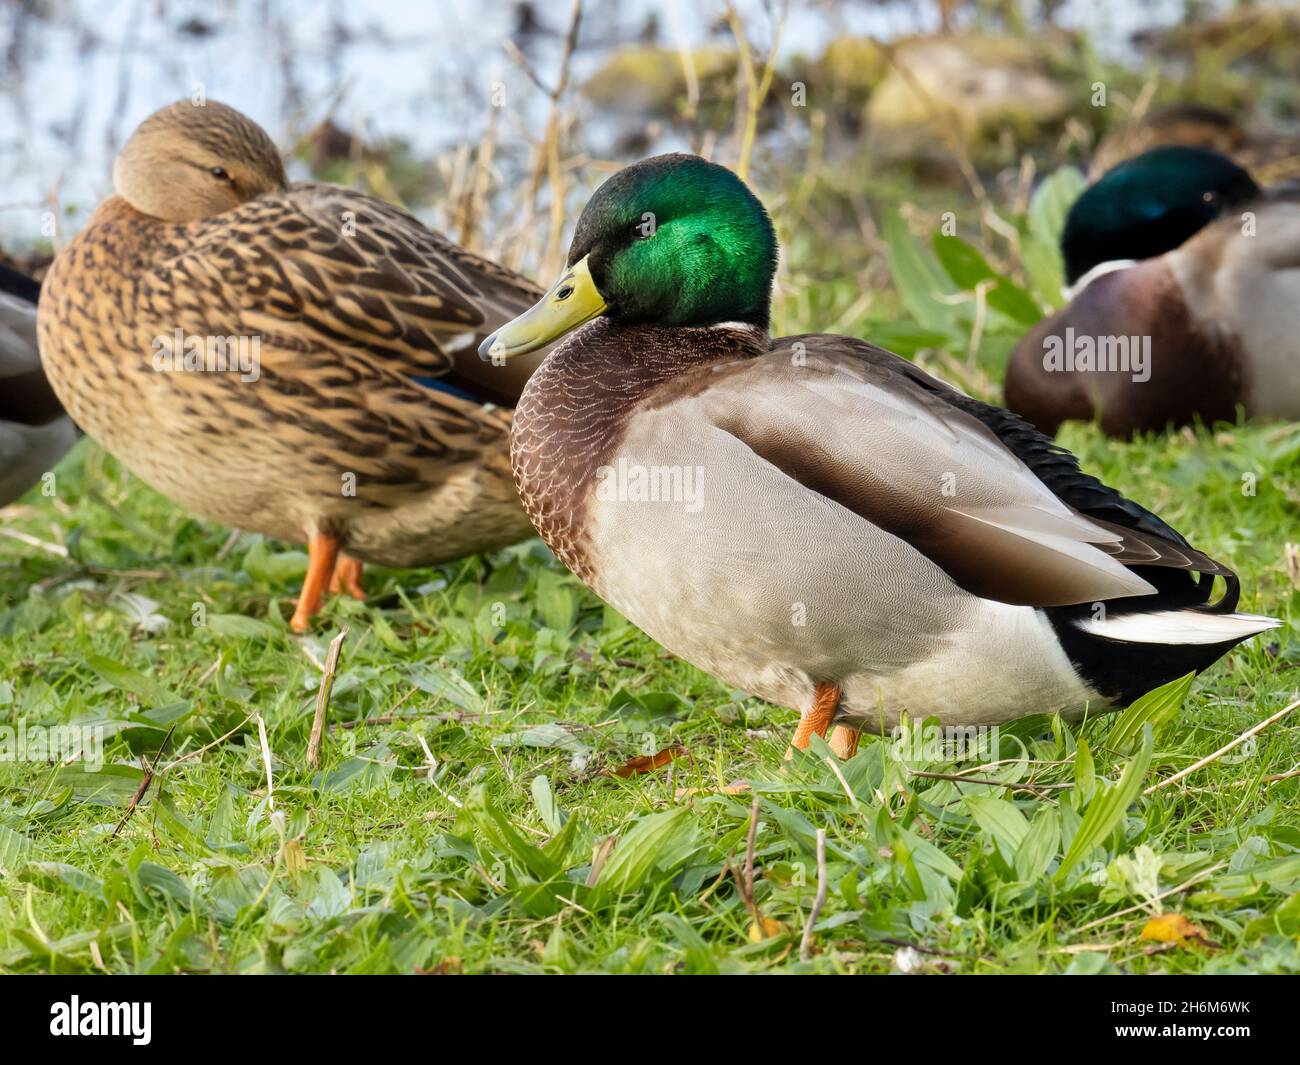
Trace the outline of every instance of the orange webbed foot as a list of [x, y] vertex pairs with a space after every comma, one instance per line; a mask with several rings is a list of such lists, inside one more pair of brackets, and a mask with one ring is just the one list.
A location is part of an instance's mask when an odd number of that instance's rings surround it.
[[336, 537], [318, 533], [313, 536], [308, 544], [308, 568], [290, 625], [294, 632], [303, 633], [309, 630], [312, 617], [319, 611], [325, 590], [330, 585], [333, 578], [340, 545]]
[[329, 593], [336, 595], [346, 593], [356, 600], [363, 601], [367, 599], [360, 582], [364, 563], [345, 554], [339, 554], [329, 586]]
[[825, 738], [838, 706], [841, 692], [838, 685], [829, 683], [819, 683], [815, 685], [812, 707], [801, 718], [786, 754], [786, 760], [791, 760], [794, 749], [807, 749], [812, 735]]

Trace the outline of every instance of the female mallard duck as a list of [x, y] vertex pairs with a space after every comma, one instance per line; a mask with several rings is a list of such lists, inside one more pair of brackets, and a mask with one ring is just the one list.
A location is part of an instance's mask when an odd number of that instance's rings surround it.
[[1300, 418], [1300, 332], [1296, 327], [1296, 309], [1300, 304], [1300, 185], [1261, 190], [1246, 172], [1222, 156], [1199, 148], [1157, 148], [1112, 169], [1078, 199], [1068, 214], [1061, 244], [1072, 301], [1026, 334], [1013, 353], [1004, 387], [1007, 406], [1050, 435], [1066, 420], [1099, 418], [1102, 429], [1113, 437], [1201, 420], [1235, 420], [1240, 405], [1248, 416]]
[[40, 284], [0, 263], [0, 507], [23, 495], [44, 473], [48, 472], [78, 439], [78, 431], [62, 409], [41, 368], [36, 335], [37, 306]]
[[[1009, 412], [977, 402], [879, 347], [837, 335], [769, 336], [769, 302], [777, 251], [773, 228], [761, 204], [734, 173], [693, 156], [669, 154], [626, 168], [601, 185], [579, 219], [564, 275], [534, 308], [486, 339], [479, 353], [494, 360], [531, 352], [576, 329], [539, 367], [520, 399], [512, 432], [512, 463], [524, 505], [546, 543], [597, 593], [667, 648], [731, 685], [802, 711], [795, 746], [839, 723], [832, 748], [848, 754], [861, 727], [891, 728], [903, 713], [938, 716], [945, 725], [993, 724], [1036, 711], [1075, 713], [1124, 701], [1185, 672], [1206, 667], [1243, 639], [1279, 623], [1234, 611], [1240, 587], [1232, 571], [1196, 550], [1159, 518], [1079, 470], [1076, 460]], [[1221, 599], [1209, 601], [1216, 575], [1227, 584]]]
[[481, 337], [533, 301], [540, 291], [522, 277], [461, 249], [389, 204], [348, 189], [320, 184], [288, 184], [276, 146], [259, 126], [228, 106], [183, 101], [156, 112], [136, 130], [114, 165], [115, 190], [55, 261], [47, 277], [39, 317], [41, 352], [50, 381], [76, 420], [134, 473], [187, 509], [207, 518], [309, 546], [309, 568], [291, 625], [304, 631], [330, 583], [358, 595], [360, 561], [400, 567], [432, 564], [513, 543], [532, 534], [511, 483], [508, 458], [509, 411], [532, 365], [512, 370], [483, 366], [473, 355]]

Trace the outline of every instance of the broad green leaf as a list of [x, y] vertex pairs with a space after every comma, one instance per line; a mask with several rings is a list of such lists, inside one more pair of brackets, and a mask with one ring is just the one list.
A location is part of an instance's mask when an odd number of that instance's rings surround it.
[[1050, 174], [1036, 189], [1031, 199], [1028, 212], [1029, 230], [1036, 238], [1052, 248], [1058, 248], [1069, 210], [1087, 186], [1085, 176], [1075, 167], [1063, 167]]
[[39, 959], [44, 967], [54, 958], [55, 962], [54, 972], [84, 972], [89, 962], [88, 948], [94, 944], [107, 954], [117, 942], [128, 939], [139, 930], [137, 923], [133, 920], [73, 934], [51, 942], [42, 940], [25, 928], [12, 928], [9, 933], [26, 948], [0, 953], [0, 968], [31, 959]]
[[28, 863], [22, 874], [22, 879], [40, 883], [48, 886], [63, 885], [82, 895], [95, 899], [103, 900], [104, 895], [102, 882], [97, 878], [70, 864], [51, 861], [34, 861]]
[[173, 901], [187, 908], [193, 907], [198, 901], [189, 885], [178, 875], [170, 869], [149, 861], [142, 861], [134, 871], [133, 882], [137, 896], [143, 902], [152, 902], [151, 893], [156, 892]]
[[901, 216], [894, 210], [885, 216], [883, 229], [887, 259], [902, 301], [909, 314], [927, 331], [952, 337], [956, 311], [935, 298], [936, 294], [955, 295], [959, 292], [946, 275], [929, 257], [911, 234]]
[[281, 629], [264, 620], [240, 614], [208, 614], [206, 620], [207, 628], [214, 633], [221, 636], [260, 640], [271, 639], [281, 635]]
[[257, 582], [275, 587], [300, 579], [306, 574], [308, 560], [307, 554], [300, 550], [294, 550], [272, 553], [264, 539], [258, 536], [242, 561], [242, 569]]
[[351, 902], [351, 892], [334, 871], [326, 867], [319, 866], [313, 871], [303, 873], [303, 883], [305, 888], [309, 877], [315, 881], [306, 889], [303, 897], [310, 899], [306, 908], [309, 916], [318, 919], [336, 917], [346, 912]]
[[1040, 808], [1016, 852], [1014, 862], [1017, 875], [1022, 881], [1032, 883], [1045, 873], [1059, 850], [1061, 841], [1059, 817], [1056, 810], [1049, 807]]
[[1065, 304], [1063, 287], [1065, 283], [1064, 266], [1060, 250], [1060, 241], [1069, 209], [1087, 185], [1083, 176], [1076, 168], [1066, 167], [1051, 174], [1041, 183], [1031, 199], [1028, 215], [1021, 232], [1021, 259], [1035, 296], [1053, 310]]
[[1075, 807], [1080, 810], [1091, 798], [1096, 786], [1095, 763], [1087, 742], [1081, 735], [1076, 742], [1075, 765]]
[[358, 854], [354, 866], [351, 878], [352, 885], [359, 889], [382, 889], [392, 885], [403, 863], [396, 857], [396, 848], [392, 842], [381, 840], [366, 844]]
[[1064, 880], [1075, 865], [1103, 843], [1121, 819], [1129, 806], [1138, 796], [1151, 761], [1154, 741], [1149, 725], [1143, 725], [1142, 746], [1126, 767], [1119, 781], [1112, 787], [1100, 786], [1084, 813], [1078, 828], [1056, 873], [1057, 880]]
[[439, 665], [426, 665], [412, 670], [409, 675], [411, 683], [419, 689], [444, 699], [469, 712], [477, 714], [484, 710], [484, 701], [482, 696], [455, 668]]
[[131, 715], [133, 721], [164, 732], [173, 724], [186, 720], [196, 712], [196, 706], [187, 700], [144, 709]]
[[184, 701], [165, 685], [121, 663], [100, 655], [89, 655], [86, 660], [88, 666], [99, 676], [114, 687], [126, 691], [155, 706], [178, 703]]
[[627, 688], [619, 688], [610, 699], [608, 706], [609, 713], [618, 716], [627, 730], [631, 732], [646, 731], [669, 724], [673, 720], [690, 713], [690, 704], [674, 692], [656, 691], [633, 692]]
[[35, 850], [36, 845], [29, 837], [4, 825], [0, 825], [0, 872], [15, 872], [25, 865]]
[[1245, 929], [1244, 936], [1247, 941], [1258, 939], [1265, 935], [1277, 935], [1294, 941], [1300, 935], [1300, 892], [1292, 895], [1284, 902], [1270, 913], [1252, 920]]
[[155, 818], [162, 823], [174, 838], [178, 842], [194, 857], [204, 856], [212, 853], [211, 848], [198, 829], [185, 818], [176, 808], [170, 795], [163, 793], [158, 796], [151, 809]]
[[562, 875], [563, 869], [559, 863], [539, 848], [526, 841], [509, 821], [489, 800], [484, 789], [480, 785], [471, 792], [464, 806], [464, 810], [488, 844], [491, 850], [509, 857], [531, 876], [543, 881]]
[[558, 833], [562, 827], [565, 819], [556, 802], [549, 778], [544, 775], [534, 777], [531, 786], [531, 791], [533, 799], [543, 823], [552, 834]]
[[714, 951], [698, 932], [679, 915], [670, 913], [662, 913], [655, 916], [673, 935], [681, 945], [684, 951], [685, 970], [696, 975], [716, 975], [719, 971], [714, 956]]
[[580, 818], [570, 817], [559, 831], [542, 847], [543, 853], [561, 868], [566, 867], [571, 852], [578, 838], [578, 831], [580, 824]]
[[1138, 698], [1122, 713], [1112, 726], [1107, 736], [1106, 746], [1125, 753], [1131, 749], [1144, 724], [1149, 724], [1154, 732], [1177, 715], [1183, 705], [1196, 673], [1190, 672], [1155, 689]]
[[1214, 878], [1209, 884], [1214, 890], [1226, 896], [1249, 894], [1265, 884], [1276, 890], [1293, 892], [1300, 888], [1300, 854], [1293, 854], [1259, 863], [1239, 872], [1229, 873]]
[[909, 851], [918, 865], [932, 870], [953, 883], [960, 881], [964, 875], [961, 867], [950, 856], [937, 846], [910, 831], [904, 830], [900, 834], [906, 841]]
[[1021, 231], [1020, 246], [1022, 264], [1034, 295], [1040, 303], [1053, 310], [1063, 307], [1066, 301], [1063, 289], [1065, 282], [1063, 262], [1059, 250], [1054, 246], [1044, 242], [1025, 229]]
[[312, 786], [324, 792], [341, 792], [356, 789], [367, 790], [390, 778], [392, 774], [391, 766], [378, 763], [376, 756], [369, 757], [348, 757], [332, 769], [323, 769], [312, 778]]
[[1009, 862], [1014, 857], [1030, 829], [1029, 823], [1021, 812], [1011, 802], [991, 796], [965, 796], [964, 805], [981, 829], [993, 839]]
[[567, 633], [572, 629], [577, 617], [579, 600], [572, 578], [552, 570], [547, 569], [539, 571], [535, 593], [535, 607], [544, 625], [560, 632]]
[[1065, 975], [1098, 975], [1120, 971], [1105, 953], [1092, 951], [1086, 951], [1074, 955], [1065, 971]]
[[952, 338], [945, 333], [928, 330], [916, 323], [908, 320], [900, 320], [882, 323], [870, 323], [865, 332], [866, 339], [899, 355], [910, 358], [926, 349], [943, 349], [951, 343]]
[[980, 282], [997, 278], [997, 274], [988, 263], [982, 253], [961, 238], [937, 231], [932, 237], [932, 245], [938, 261], [958, 288], [967, 291], [975, 288]]
[[112, 805], [127, 803], [136, 792], [144, 777], [143, 771], [137, 767], [126, 765], [106, 765], [94, 772], [81, 765], [75, 764], [61, 768], [55, 776], [55, 783], [60, 787], [70, 788], [74, 799]]
[[591, 748], [572, 732], [557, 722], [548, 722], [543, 724], [519, 731], [493, 737], [491, 745], [499, 747], [512, 747], [519, 746], [539, 748], [556, 748], [575, 753], [586, 753]]
[[1035, 325], [1042, 316], [1041, 308], [1026, 291], [1009, 278], [994, 271], [980, 251], [956, 236], [936, 233], [933, 238], [933, 245], [937, 258], [955, 284], [965, 291], [972, 291], [983, 282], [996, 282], [986, 293], [987, 304], [1022, 326]]
[[637, 891], [644, 887], [656, 871], [664, 880], [674, 874], [698, 847], [699, 837], [696, 822], [690, 811], [680, 807], [644, 816], [619, 840], [599, 876], [596, 886], [599, 894], [607, 898]]

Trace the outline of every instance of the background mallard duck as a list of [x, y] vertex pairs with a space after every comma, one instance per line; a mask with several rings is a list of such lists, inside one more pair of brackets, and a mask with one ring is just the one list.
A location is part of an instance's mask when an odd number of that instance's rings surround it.
[[0, 507], [22, 495], [69, 450], [80, 434], [60, 405], [41, 368], [36, 339], [37, 304], [40, 284], [0, 263]]
[[[1065, 420], [1098, 418], [1103, 429], [1113, 437], [1201, 420], [1235, 420], [1239, 406], [1248, 416], [1300, 418], [1300, 333], [1296, 328], [1300, 294], [1300, 184], [1261, 190], [1246, 172], [1220, 154], [1195, 147], [1156, 148], [1111, 170], [1076, 201], [1067, 218], [1061, 246], [1073, 298], [1065, 308], [1043, 320], [1020, 341], [1007, 367], [1005, 403], [1045, 432], [1053, 435]], [[1044, 360], [1051, 352], [1082, 351], [1089, 345], [1099, 358], [1130, 352], [1128, 367], [1063, 369], [1059, 360]], [[1133, 370], [1133, 352], [1145, 359], [1146, 369]]]
[[515, 542], [531, 533], [511, 483], [507, 451], [511, 404], [531, 369], [484, 366], [473, 357], [479, 340], [538, 295], [529, 281], [452, 244], [397, 208], [352, 190], [321, 184], [289, 184], [275, 145], [258, 125], [224, 104], [182, 101], [156, 112], [135, 131], [113, 167], [116, 194], [106, 200], [49, 269], [39, 315], [40, 349], [51, 384], [79, 423], [132, 471], [185, 508], [207, 518], [309, 546], [309, 571], [291, 624], [302, 631], [330, 582], [356, 592], [359, 560], [394, 566], [431, 564]]
[[1300, 178], [1300, 140], [1277, 133], [1248, 129], [1226, 111], [1197, 103], [1179, 103], [1157, 109], [1109, 134], [1098, 145], [1089, 166], [1089, 179], [1095, 180], [1125, 161], [1157, 147], [1178, 146], [1202, 148], [1230, 157], [1236, 164], [1270, 183]]
[[[832, 749], [851, 752], [859, 727], [892, 728], [904, 713], [950, 725], [994, 724], [1033, 712], [1078, 713], [1122, 702], [1188, 671], [1205, 668], [1241, 640], [1278, 624], [1273, 619], [1234, 613], [1240, 589], [1234, 572], [1198, 551], [1157, 516], [1080, 471], [1075, 459], [1012, 414], [968, 398], [904, 360], [862, 341], [826, 334], [771, 339], [767, 328], [777, 242], [763, 206], [733, 173], [692, 156], [662, 156], [622, 170], [599, 188], [578, 221], [564, 276], [539, 304], [483, 343], [484, 357], [521, 355], [576, 329], [544, 362], [521, 396], [512, 433], [512, 459], [524, 504], [546, 543], [598, 594], [666, 647], [734, 687], [802, 711], [795, 747], [839, 721]], [[611, 470], [656, 471], [659, 493], [620, 493]], [[701, 486], [692, 498], [673, 496], [673, 471]], [[1211, 603], [1216, 577], [1228, 588]]]
[[1249, 173], [1221, 153], [1201, 148], [1175, 145], [1155, 148], [1117, 165], [1079, 196], [1067, 214], [1060, 245], [1068, 285], [1075, 291], [1083, 288], [1096, 271], [1151, 258], [1177, 248], [1212, 221], [1258, 197], [1261, 190]]

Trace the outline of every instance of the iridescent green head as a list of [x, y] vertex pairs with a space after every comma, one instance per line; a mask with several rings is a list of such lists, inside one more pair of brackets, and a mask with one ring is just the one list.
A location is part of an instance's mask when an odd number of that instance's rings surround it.
[[1099, 263], [1125, 259], [1139, 260], [1161, 255], [1176, 248], [1225, 211], [1259, 194], [1260, 190], [1247, 172], [1224, 156], [1206, 149], [1178, 146], [1155, 148], [1113, 167], [1079, 197], [1068, 214], [1061, 242], [1067, 278], [1071, 284]]
[[536, 306], [489, 337], [479, 349], [484, 358], [505, 358], [535, 350], [599, 314], [623, 323], [650, 323], [668, 326], [708, 326], [723, 322], [744, 322], [766, 329], [769, 324], [771, 289], [777, 258], [777, 245], [772, 224], [759, 200], [731, 170], [689, 154], [657, 156], [626, 168], [604, 182], [589, 201], [577, 224], [564, 275]]
[[603, 183], [586, 206], [577, 225], [568, 260], [570, 266], [587, 257], [595, 286], [605, 299], [608, 315], [619, 320], [674, 325], [707, 325], [722, 321], [745, 321], [765, 328], [768, 324], [772, 281], [778, 253], [773, 227], [761, 203], [732, 170], [691, 155], [675, 154], [656, 157], [626, 168]]

